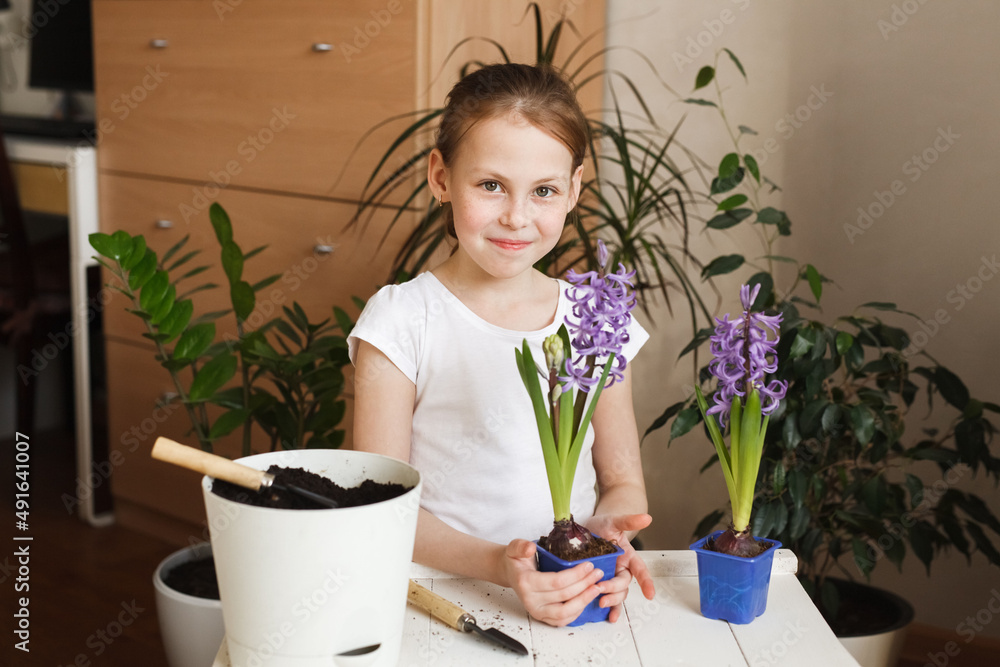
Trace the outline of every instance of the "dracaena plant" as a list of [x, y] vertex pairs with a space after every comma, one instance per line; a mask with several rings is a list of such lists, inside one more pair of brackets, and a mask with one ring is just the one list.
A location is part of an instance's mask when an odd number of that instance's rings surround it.
[[[247, 321], [256, 308], [256, 293], [274, 283], [281, 275], [269, 276], [251, 285], [243, 276], [244, 262], [264, 250], [264, 246], [244, 253], [234, 239], [232, 223], [222, 206], [216, 203], [210, 207], [210, 220], [221, 249], [221, 263], [227, 278], [232, 309], [195, 316], [192, 294], [218, 286], [208, 283], [182, 291], [189, 280], [209, 267], [188, 265], [201, 251], [185, 251], [188, 235], [160, 256], [146, 245], [145, 237], [119, 230], [112, 234], [96, 233], [89, 236], [91, 246], [101, 255], [96, 258], [114, 277], [108, 286], [124, 294], [129, 303], [128, 310], [142, 320], [147, 331], [141, 334], [156, 346], [156, 358], [170, 375], [177, 397], [188, 415], [192, 434], [203, 450], [212, 451], [215, 442], [242, 427], [242, 456], [251, 454], [251, 426], [258, 425], [270, 439], [270, 448], [339, 447], [345, 434], [338, 426], [345, 412], [343, 368], [348, 363], [346, 337], [354, 323], [342, 308], [333, 307], [334, 321], [311, 322], [298, 304], [282, 308], [282, 315], [251, 328]], [[217, 337], [215, 319], [231, 314], [236, 320], [237, 336]], [[239, 384], [227, 388], [238, 374]]]
[[578, 461], [590, 422], [603, 389], [622, 379], [627, 362], [621, 351], [628, 338], [627, 329], [636, 300], [631, 290], [634, 272], [627, 272], [621, 263], [617, 272], [605, 273], [608, 254], [602, 240], [597, 242], [599, 269], [582, 273], [568, 272], [567, 297], [574, 303], [573, 316], [543, 343], [545, 392], [539, 380], [539, 371], [526, 339], [515, 353], [516, 364], [534, 409], [554, 511], [554, 526], [549, 535], [539, 540], [541, 546], [560, 558], [570, 561], [595, 554], [588, 552], [595, 540], [591, 533], [574, 521], [570, 510], [572, 488]]
[[[710, 408], [699, 386], [695, 388], [697, 403], [715, 448], [730, 497], [733, 518], [727, 530], [710, 542], [709, 547], [718, 552], [744, 557], [754, 557], [766, 548], [751, 535], [750, 523], [756, 485], [770, 414], [777, 408], [787, 389], [787, 383], [766, 377], [778, 370], [775, 349], [778, 338], [768, 338], [768, 330], [777, 336], [782, 316], [751, 312], [760, 287], [745, 285], [741, 288], [742, 316], [732, 321], [727, 314], [719, 320], [711, 339], [711, 352], [714, 358], [709, 365], [710, 374], [719, 381], [713, 404]], [[728, 422], [730, 444], [728, 450], [722, 436]]]
[[[637, 85], [623, 71], [599, 69], [594, 65], [613, 47], [586, 49], [602, 35], [603, 29], [581, 39], [580, 44], [564, 55], [560, 37], [575, 29], [570, 18], [559, 18], [546, 33], [538, 3], [530, 2], [525, 13], [534, 17], [535, 64], [552, 66], [565, 76], [576, 91], [607, 82], [613, 106], [588, 116], [591, 144], [577, 215], [568, 216], [561, 241], [535, 267], [550, 276], [560, 276], [570, 267], [589, 272], [598, 269], [594, 238], [601, 237], [612, 240], [619, 260], [635, 271], [636, 303], [648, 314], [660, 298], [673, 314], [675, 301], [681, 299], [693, 332], [711, 319], [702, 294], [705, 288], [689, 275], [688, 267], [707, 270], [710, 278], [722, 266], [708, 267], [689, 249], [689, 217], [695, 197], [678, 162], [696, 161], [677, 139], [678, 126], [668, 131], [658, 126]], [[397, 225], [417, 218], [393, 260], [386, 279], [390, 282], [404, 281], [420, 272], [449, 241], [440, 207], [427, 193], [426, 173], [429, 142], [443, 109], [429, 108], [390, 118], [376, 125], [359, 142], [359, 146], [376, 131], [407, 122], [376, 163], [361, 194], [352, 224], [374, 225], [374, 213], [387, 209], [396, 211], [380, 234], [386, 235]], [[450, 51], [446, 64], [462, 44], [476, 39], [495, 47], [497, 61], [512, 62], [505, 48], [495, 40], [471, 37], [462, 40]], [[639, 113], [626, 112], [615, 93], [615, 83], [626, 88]], [[661, 78], [648, 58], [624, 46], [645, 63], [664, 89], [681, 99]], [[483, 62], [475, 61], [457, 67], [462, 75]], [[414, 149], [411, 144], [419, 138], [424, 146]]]

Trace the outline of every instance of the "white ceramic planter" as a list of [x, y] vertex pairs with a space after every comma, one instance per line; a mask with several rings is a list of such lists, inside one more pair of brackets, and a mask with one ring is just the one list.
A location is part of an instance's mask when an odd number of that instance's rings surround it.
[[852, 637], [840, 637], [839, 641], [857, 661], [861, 667], [895, 667], [901, 654], [909, 626], [878, 634]]
[[156, 569], [153, 576], [157, 609], [161, 636], [170, 667], [211, 667], [224, 635], [223, 612], [221, 602], [187, 595], [168, 587], [163, 580], [164, 575], [183, 563], [200, 558], [213, 552], [210, 544], [204, 543], [182, 549], [165, 558]]
[[[370, 505], [348, 508], [307, 510], [277, 510], [233, 502], [211, 493], [212, 478], [204, 477], [203, 488], [222, 600], [228, 650], [233, 667], [323, 667], [364, 664], [374, 667], [395, 667], [399, 655], [421, 487], [419, 473], [405, 462], [374, 454], [341, 450], [295, 450], [240, 458], [240, 463], [265, 471], [270, 465], [301, 468], [325, 476], [348, 488], [368, 479], [414, 487], [398, 498]], [[340, 658], [341, 653], [376, 644], [379, 649], [360, 657]]]

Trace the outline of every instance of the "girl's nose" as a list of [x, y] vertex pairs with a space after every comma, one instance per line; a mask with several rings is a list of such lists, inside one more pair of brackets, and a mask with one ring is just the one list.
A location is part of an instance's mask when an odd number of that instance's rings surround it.
[[504, 225], [511, 229], [521, 229], [527, 225], [529, 219], [526, 202], [520, 201], [515, 198], [511, 198], [510, 203], [502, 213], [500, 222]]

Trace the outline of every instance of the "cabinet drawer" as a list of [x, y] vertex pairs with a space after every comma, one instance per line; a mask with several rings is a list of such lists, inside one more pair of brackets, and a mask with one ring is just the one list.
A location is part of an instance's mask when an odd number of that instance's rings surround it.
[[332, 3], [327, 0], [246, 1], [220, 14], [220, 4], [203, 0], [99, 0], [94, 3], [96, 96], [101, 168], [300, 193], [356, 198], [378, 154], [400, 128], [374, 136], [366, 146], [374, 146], [365, 157], [356, 157], [338, 184], [338, 179], [356, 142], [377, 122], [415, 108], [416, 3], [393, 0], [362, 0]]
[[[263, 244], [269, 247], [246, 262], [243, 275], [252, 284], [277, 273], [283, 277], [257, 293], [257, 310], [247, 321], [254, 327], [297, 301], [314, 322], [331, 316], [333, 305], [339, 305], [355, 319], [359, 313], [350, 300], [353, 295], [367, 300], [386, 279], [390, 263], [407, 231], [403, 224], [378, 247], [391, 213], [381, 211], [367, 232], [345, 228], [354, 209], [351, 205], [301, 197], [222, 190], [217, 198], [231, 217], [235, 240], [245, 253]], [[189, 186], [132, 177], [101, 174], [100, 179], [101, 230], [107, 234], [119, 229], [145, 236], [148, 245], [160, 256], [188, 233], [191, 237], [184, 250], [201, 249], [201, 254], [182, 268], [208, 264], [211, 269], [180, 283], [178, 293], [209, 281], [221, 287], [191, 295], [196, 315], [230, 308], [227, 281], [221, 269], [220, 249], [209, 220], [208, 201], [199, 202], [200, 210], [191, 205], [193, 189]], [[137, 317], [124, 311], [126, 299], [116, 292], [105, 310], [105, 332], [140, 343], [144, 325]], [[234, 317], [226, 316], [216, 322], [219, 333], [235, 333]], [[182, 274], [180, 270], [171, 273], [172, 279]]]

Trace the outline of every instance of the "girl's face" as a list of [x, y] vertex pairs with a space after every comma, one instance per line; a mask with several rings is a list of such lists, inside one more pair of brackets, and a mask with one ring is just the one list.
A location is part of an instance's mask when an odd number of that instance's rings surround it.
[[428, 177], [432, 191], [437, 197], [451, 203], [458, 240], [457, 259], [461, 262], [468, 259], [488, 274], [497, 278], [512, 278], [529, 269], [555, 246], [562, 233], [566, 216], [576, 204], [581, 187], [582, 165], [573, 171], [571, 151], [556, 138], [515, 114], [477, 122], [462, 138], [451, 164], [446, 166], [437, 149], [431, 155]]

